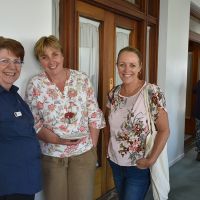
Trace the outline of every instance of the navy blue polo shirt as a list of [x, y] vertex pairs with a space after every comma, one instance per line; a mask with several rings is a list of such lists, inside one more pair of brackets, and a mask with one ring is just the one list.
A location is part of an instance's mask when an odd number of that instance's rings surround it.
[[23, 100], [17, 92], [18, 88], [13, 85], [9, 92], [0, 86], [0, 196], [8, 194], [12, 194], [16, 193], [23, 194], [34, 194], [41, 190], [41, 168], [40, 159], [41, 153], [39, 143], [35, 131], [33, 127], [34, 121], [32, 114], [27, 104]]

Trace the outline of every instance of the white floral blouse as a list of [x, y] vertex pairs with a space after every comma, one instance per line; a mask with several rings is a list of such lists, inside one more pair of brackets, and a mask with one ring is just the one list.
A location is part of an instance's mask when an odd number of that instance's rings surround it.
[[145, 153], [145, 146], [146, 138], [149, 133], [148, 121], [148, 114], [145, 107], [144, 96], [144, 90], [147, 86], [148, 90], [150, 104], [151, 114], [155, 122], [157, 118], [158, 110], [158, 106], [165, 109], [166, 105], [164, 96], [162, 92], [158, 86], [151, 84], [145, 83], [138, 93], [133, 96], [127, 97], [120, 95], [121, 85], [117, 86], [109, 92], [108, 97], [108, 101], [107, 106], [110, 110], [109, 118], [110, 130], [110, 139], [108, 149], [108, 156], [112, 161], [121, 166], [134, 166], [137, 160], [143, 158]]
[[40, 73], [31, 79], [27, 87], [26, 94], [26, 100], [33, 114], [35, 121], [35, 128], [37, 133], [43, 126], [51, 130], [60, 137], [74, 139], [80, 136], [81, 140], [80, 144], [74, 145], [62, 145], [46, 143], [40, 141], [42, 152], [45, 155], [56, 157], [69, 157], [75, 155], [79, 155], [87, 151], [93, 147], [92, 142], [89, 130], [89, 126], [99, 129], [103, 128], [105, 126], [105, 122], [102, 111], [99, 109], [98, 104], [94, 95], [94, 92], [88, 77], [87, 75], [81, 72], [74, 70], [70, 70], [70, 78], [66, 81], [63, 93], [59, 90], [57, 86], [48, 79], [45, 72]]

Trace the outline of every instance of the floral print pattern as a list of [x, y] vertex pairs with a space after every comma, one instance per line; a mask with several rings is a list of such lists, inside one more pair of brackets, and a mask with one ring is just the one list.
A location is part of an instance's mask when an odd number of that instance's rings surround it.
[[78, 155], [83, 153], [87, 151], [92, 148], [92, 143], [90, 134], [89, 130], [89, 126], [99, 129], [103, 128], [105, 126], [105, 122], [102, 111], [99, 109], [94, 93], [92, 86], [87, 75], [81, 72], [74, 70], [70, 70], [70, 78], [66, 81], [63, 93], [57, 88], [57, 86], [48, 79], [46, 73], [44, 72], [32, 78], [29, 83], [27, 87], [26, 94], [26, 100], [29, 105], [35, 119], [35, 128], [37, 132], [43, 127], [45, 127], [51, 130], [60, 137], [65, 138], [74, 138], [83, 136], [80, 143], [76, 145], [69, 146], [65, 145], [49, 144], [40, 141], [43, 154], [56, 157], [68, 157], [74, 155]]
[[158, 114], [158, 108], [160, 107], [165, 109], [166, 105], [165, 99], [163, 94], [159, 87], [155, 85], [145, 83], [141, 89], [136, 95], [129, 97], [124, 97], [120, 95], [121, 86], [116, 86], [118, 87], [112, 90], [108, 93], [109, 100], [107, 106], [110, 110], [109, 120], [110, 126], [110, 131], [111, 135], [108, 150], [108, 155], [112, 161], [122, 166], [133, 166], [137, 160], [144, 157], [145, 149], [146, 138], [149, 133], [148, 121], [148, 113], [145, 108], [144, 95], [144, 90], [148, 88], [149, 99], [151, 111], [154, 121], [156, 121]]
[[122, 105], [123, 107], [126, 103], [127, 99], [122, 97], [123, 96], [117, 95], [119, 96], [115, 96], [115, 98], [113, 98], [115, 93], [115, 92], [119, 92], [120, 87], [118, 86], [117, 86], [108, 94], [108, 98], [110, 102], [110, 103], [113, 107], [114, 111], [116, 111], [116, 110], [121, 108]]

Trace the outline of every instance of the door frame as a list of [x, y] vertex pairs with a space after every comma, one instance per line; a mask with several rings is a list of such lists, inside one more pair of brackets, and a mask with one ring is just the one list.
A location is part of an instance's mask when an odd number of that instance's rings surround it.
[[[192, 60], [193, 70], [191, 74], [192, 84], [192, 88], [195, 86], [198, 80], [197, 72], [198, 73], [199, 73], [200, 67], [200, 34], [191, 31], [189, 32], [189, 36], [188, 53], [189, 51], [193, 52], [193, 58]], [[195, 132], [195, 120], [191, 113], [191, 118], [187, 120], [185, 115], [185, 137], [187, 133], [190, 137], [186, 137], [185, 140], [185, 146], [192, 143], [196, 133]], [[191, 16], [199, 20], [200, 20], [200, 12], [192, 3], [191, 5], [190, 12], [190, 16]], [[191, 112], [192, 112], [194, 108], [194, 105], [196, 96], [193, 93], [190, 98], [191, 98], [190, 102], [191, 102], [190, 108], [191, 106]]]
[[[146, 43], [147, 25], [150, 25], [154, 27], [154, 32], [150, 36], [150, 41], [153, 46], [149, 51], [150, 59], [149, 65], [150, 71], [157, 72], [157, 49], [159, 16], [159, 0], [154, 0], [150, 6], [149, 1], [151, 0], [140, 0], [136, 6], [124, 0], [71, 0], [60, 0], [60, 7], [59, 32], [61, 44], [63, 45], [63, 49], [65, 60], [65, 66], [74, 69], [78, 69], [78, 31], [79, 33], [78, 19], [80, 15], [87, 18], [95, 19], [104, 22], [100, 25], [102, 26], [101, 37], [104, 37], [103, 41], [100, 41], [100, 48], [104, 53], [104, 55], [100, 55], [100, 80], [101, 84], [99, 89], [98, 100], [100, 107], [106, 116], [107, 92], [111, 89], [113, 82], [114, 76], [115, 50], [115, 40], [114, 29], [116, 25], [127, 27], [131, 26], [123, 19], [129, 18], [130, 20], [137, 21], [137, 32], [130, 43], [136, 45], [143, 55], [143, 62], [144, 70], [142, 76], [143, 79], [145, 75], [146, 57]], [[95, 185], [97, 185], [95, 192], [96, 193], [95, 198], [101, 196], [114, 187], [113, 183], [111, 171], [106, 158], [106, 146], [105, 141], [108, 136], [106, 129], [103, 129], [99, 143], [101, 147], [102, 161], [102, 168], [101, 170], [97, 168], [96, 179]], [[157, 79], [157, 73], [153, 73], [149, 78], [150, 82]], [[94, 13], [93, 7], [100, 8]], [[109, 42], [109, 48], [106, 47]], [[99, 189], [99, 184], [101, 184], [101, 188]], [[86, 3], [89, 7], [85, 7]], [[110, 19], [105, 21], [104, 19]]]

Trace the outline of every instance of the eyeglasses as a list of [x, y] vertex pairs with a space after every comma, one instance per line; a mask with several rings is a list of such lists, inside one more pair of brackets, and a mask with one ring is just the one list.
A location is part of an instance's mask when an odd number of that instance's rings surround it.
[[21, 66], [23, 63], [24, 62], [18, 59], [12, 59], [14, 60], [10, 59], [5, 59], [7, 58], [3, 59], [0, 59], [0, 65], [5, 66], [7, 66], [12, 63], [16, 66]]

